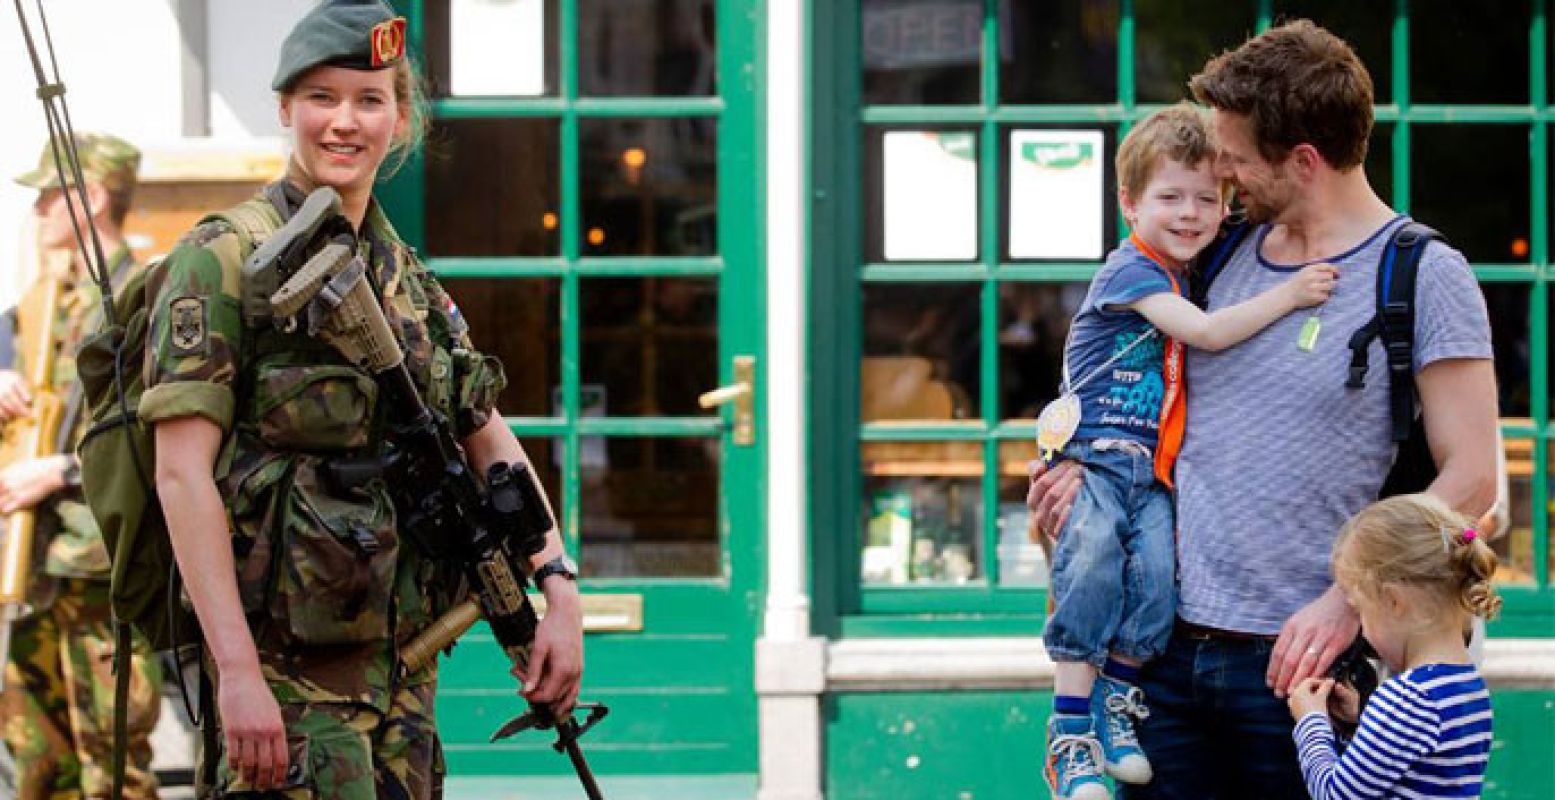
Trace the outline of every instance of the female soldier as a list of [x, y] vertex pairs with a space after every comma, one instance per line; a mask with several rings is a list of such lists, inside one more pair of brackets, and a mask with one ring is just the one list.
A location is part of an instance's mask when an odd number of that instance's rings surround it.
[[[350, 487], [328, 478], [331, 461], [380, 453], [383, 423], [397, 410], [378, 407], [372, 379], [311, 336], [245, 325], [241, 309], [241, 266], [254, 244], [237, 223], [240, 208], [189, 233], [167, 259], [165, 280], [154, 293], [142, 417], [155, 428], [157, 487], [178, 562], [207, 644], [225, 756], [205, 778], [217, 794], [283, 788], [291, 796], [428, 798], [441, 788], [433, 713], [434, 669], [401, 677], [397, 649], [458, 598], [449, 596], [454, 581], [396, 531], [390, 490], [380, 479]], [[278, 206], [296, 207], [310, 190], [325, 185], [338, 192], [388, 316], [405, 345], [407, 363], [424, 398], [454, 423], [471, 464], [481, 473], [495, 461], [527, 462], [526, 454], [491, 405], [505, 382], [499, 363], [473, 351], [454, 303], [397, 236], [370, 193], [384, 159], [413, 145], [420, 135], [415, 75], [403, 52], [405, 22], [376, 0], [325, 0], [298, 23], [284, 43], [273, 85], [293, 149], [286, 178], [243, 206], [279, 218]], [[536, 637], [524, 695], [565, 713], [575, 701], [582, 668], [581, 611], [573, 576], [555, 528], [531, 565], [550, 606]]]

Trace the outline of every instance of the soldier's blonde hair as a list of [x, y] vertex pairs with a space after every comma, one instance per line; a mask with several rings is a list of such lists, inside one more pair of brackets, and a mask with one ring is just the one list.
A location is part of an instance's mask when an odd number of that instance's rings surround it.
[[1491, 582], [1499, 561], [1480, 531], [1469, 534], [1474, 523], [1433, 495], [1422, 493], [1392, 497], [1373, 504], [1354, 516], [1344, 525], [1333, 548], [1332, 567], [1335, 579], [1346, 592], [1376, 599], [1387, 585], [1414, 588], [1432, 607], [1419, 610], [1432, 615], [1458, 610], [1489, 620], [1498, 614], [1502, 603]]
[[396, 101], [404, 106], [407, 112], [407, 124], [404, 132], [393, 140], [384, 165], [380, 168], [379, 179], [387, 179], [398, 172], [425, 140], [430, 129], [431, 114], [423, 74], [408, 53], [393, 66], [394, 73], [393, 90]]

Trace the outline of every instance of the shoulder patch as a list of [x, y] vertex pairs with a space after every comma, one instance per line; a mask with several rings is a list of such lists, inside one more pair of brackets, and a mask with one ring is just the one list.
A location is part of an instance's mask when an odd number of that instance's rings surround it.
[[207, 355], [208, 347], [207, 303], [205, 297], [183, 296], [172, 300], [169, 305], [170, 317], [170, 344], [173, 354], [179, 356], [200, 356]]

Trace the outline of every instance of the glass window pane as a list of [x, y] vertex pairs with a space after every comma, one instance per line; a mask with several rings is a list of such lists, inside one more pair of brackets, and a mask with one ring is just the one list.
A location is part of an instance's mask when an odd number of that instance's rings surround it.
[[972, 418], [979, 416], [980, 284], [911, 283], [907, 284], [866, 284], [863, 288], [863, 356], [861, 364], [861, 419], [865, 421], [892, 420], [942, 420]]
[[866, 132], [864, 175], [866, 260], [873, 261], [971, 261], [979, 255], [978, 134], [967, 130], [888, 130], [875, 127]]
[[426, 196], [438, 199], [426, 207], [427, 250], [434, 256], [549, 256], [559, 254], [559, 173], [558, 122], [544, 119], [458, 119], [438, 121], [425, 156]]
[[1035, 419], [1045, 405], [1057, 396], [1061, 380], [1064, 346], [1071, 320], [1083, 301], [1087, 288], [1087, 283], [1025, 283], [1001, 282], [999, 288], [999, 361], [1000, 419]]
[[1531, 16], [1529, 0], [1504, 0], [1491, 6], [1448, 0], [1412, 0], [1410, 7], [1410, 94], [1413, 103], [1525, 104], [1529, 102], [1529, 32]]
[[982, 444], [978, 442], [866, 442], [861, 449], [864, 477], [862, 548], [860, 556], [861, 577], [865, 585], [962, 584], [983, 579], [982, 552]]
[[1531, 413], [1531, 361], [1529, 315], [1531, 294], [1529, 285], [1505, 283], [1487, 283], [1482, 285], [1489, 313], [1499, 397], [1500, 414], [1504, 417], [1528, 418]]
[[1391, 205], [1396, 205], [1393, 195], [1393, 152], [1392, 139], [1395, 126], [1391, 123], [1375, 123], [1368, 144], [1368, 149], [1364, 165], [1369, 182], [1382, 200]]
[[578, 47], [580, 92], [587, 96], [707, 96], [717, 94], [716, 24], [714, 0], [578, 0]]
[[552, 405], [561, 381], [559, 331], [559, 280], [552, 278], [494, 278], [488, 279], [444, 278], [440, 281], [454, 299], [469, 325], [472, 342], [484, 353], [498, 357], [504, 366], [508, 384], [499, 398], [498, 408], [506, 416], [560, 416], [563, 410]]
[[1037, 456], [1036, 443], [1031, 440], [999, 442], [999, 506], [997, 555], [999, 584], [1004, 586], [1041, 587], [1049, 585], [1050, 573], [1047, 554], [1041, 545], [1032, 541], [1028, 532], [1028, 512], [1025, 501], [1029, 484], [1029, 465]]
[[1393, 24], [1393, 4], [1350, 0], [1274, 0], [1274, 12], [1277, 22], [1305, 18], [1329, 30], [1349, 43], [1363, 62], [1372, 78], [1376, 103], [1383, 104], [1391, 102], [1392, 94], [1391, 32]]
[[1005, 131], [1006, 148], [1001, 165], [1001, 196], [1006, 198], [1000, 222], [1005, 254], [1012, 260], [1101, 261], [1119, 237], [1114, 155], [1117, 142], [1117, 127], [1112, 125], [1017, 127]]
[[581, 144], [581, 200], [583, 220], [582, 253], [588, 256], [623, 255], [708, 255], [717, 253], [717, 120], [709, 118], [668, 118], [664, 119], [584, 119], [579, 121]]
[[1440, 230], [1473, 263], [1498, 263], [1527, 260], [1530, 212], [1529, 130], [1524, 126], [1494, 125], [1417, 125], [1412, 127], [1411, 178], [1413, 195], [1411, 213], [1416, 218]]
[[1506, 535], [1491, 543], [1500, 560], [1496, 576], [1498, 583], [1532, 585], [1535, 581], [1534, 537], [1533, 520], [1534, 441], [1526, 438], [1509, 438], [1504, 441], [1508, 477], [1510, 525]]
[[1208, 59], [1223, 51], [1240, 45], [1255, 28], [1255, 9], [1252, 3], [1231, 4], [1220, 0], [1135, 0], [1136, 31], [1136, 99], [1144, 103], [1169, 103], [1188, 98], [1187, 81], [1202, 69]]
[[558, 13], [556, 0], [453, 0], [420, 4], [424, 29], [427, 76], [432, 96], [529, 96], [552, 95], [557, 93]]
[[718, 386], [718, 297], [716, 280], [700, 278], [585, 278], [580, 284], [581, 337], [581, 382], [595, 400], [583, 413], [592, 416], [680, 416], [717, 414], [697, 406], [698, 395]]
[[1000, 102], [1021, 104], [1110, 103], [1117, 101], [1117, 35], [1119, 24], [1119, 10], [1117, 0], [1052, 0], [1048, 2], [1013, 3], [1009, 14], [1013, 57], [1000, 59]]
[[718, 439], [684, 438], [619, 438], [587, 437], [580, 439], [580, 567], [583, 577], [716, 577], [722, 574], [718, 516], [721, 457]]
[[866, 104], [975, 104], [980, 100], [980, 64], [984, 18], [983, 0], [864, 0], [862, 5], [861, 50], [863, 65], [863, 99]]

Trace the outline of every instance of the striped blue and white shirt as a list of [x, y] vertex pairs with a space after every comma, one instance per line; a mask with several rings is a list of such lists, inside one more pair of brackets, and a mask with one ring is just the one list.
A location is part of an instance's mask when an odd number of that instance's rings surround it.
[[1301, 718], [1294, 731], [1304, 777], [1313, 800], [1349, 800], [1393, 798], [1479, 798], [1492, 740], [1492, 715], [1489, 692], [1474, 666], [1435, 664], [1413, 668], [1384, 682], [1366, 704], [1356, 736], [1340, 758], [1336, 753], [1335, 740], [1327, 715], [1316, 711]]

